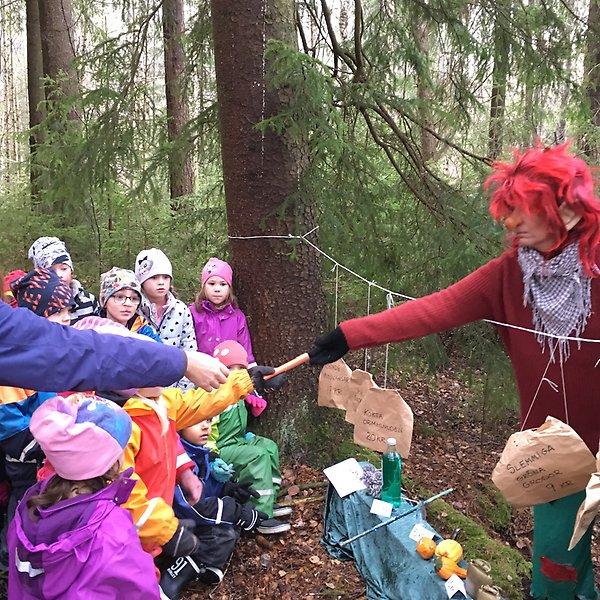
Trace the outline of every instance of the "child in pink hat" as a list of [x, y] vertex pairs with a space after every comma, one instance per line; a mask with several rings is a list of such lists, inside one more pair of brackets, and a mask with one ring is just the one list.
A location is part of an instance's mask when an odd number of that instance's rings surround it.
[[49, 400], [34, 412], [30, 425], [31, 432], [54, 466], [56, 475], [37, 484], [28, 490], [18, 507], [8, 533], [9, 561], [9, 597], [24, 600], [79, 600], [99, 597], [159, 599], [159, 589], [151, 556], [143, 551], [130, 515], [120, 505], [127, 500], [136, 482], [129, 478], [133, 469], [118, 475], [124, 449], [130, 437], [132, 425], [129, 415], [114, 403], [92, 396], [75, 394], [66, 398], [57, 396]]
[[[194, 303], [189, 306], [194, 323], [198, 351], [212, 355], [221, 342], [235, 343], [243, 349], [245, 356], [245, 363], [249, 369], [256, 365], [248, 327], [245, 315], [238, 307], [233, 288], [233, 270], [227, 262], [212, 256], [202, 268], [200, 280], [201, 287]], [[271, 517], [284, 516], [283, 509], [273, 506], [280, 481], [280, 477], [277, 471], [262, 495], [257, 507]], [[254, 417], [258, 417], [267, 407], [267, 400], [256, 394], [249, 394], [244, 401]], [[268, 531], [269, 523], [262, 525], [262, 533], [277, 533], [288, 530], [290, 525], [271, 518], [273, 531]], [[226, 446], [231, 445], [233, 438], [237, 439], [237, 433], [233, 437], [223, 436], [215, 442], [222, 453], [227, 454]], [[245, 432], [247, 417], [247, 410], [243, 404], [243, 426], [235, 431], [243, 429], [242, 436]], [[217, 356], [223, 361], [229, 362], [226, 356]], [[274, 451], [278, 454], [276, 445], [270, 440], [274, 447]], [[242, 464], [238, 463], [235, 469], [242, 468]]]
[[[281, 533], [290, 530], [290, 523], [279, 519], [290, 514], [292, 509], [275, 504], [281, 481], [279, 465], [279, 453], [277, 445], [273, 440], [247, 431], [248, 412], [245, 400], [241, 400], [236, 404], [229, 406], [215, 419], [212, 430], [211, 439], [216, 445], [220, 453], [220, 458], [231, 466], [235, 472], [237, 481], [250, 485], [258, 491], [259, 497], [250, 500], [260, 510], [268, 514], [270, 518], [262, 522], [257, 530], [263, 534]], [[228, 340], [218, 343], [212, 354], [232, 371], [248, 367], [248, 355], [245, 348], [237, 341]]]

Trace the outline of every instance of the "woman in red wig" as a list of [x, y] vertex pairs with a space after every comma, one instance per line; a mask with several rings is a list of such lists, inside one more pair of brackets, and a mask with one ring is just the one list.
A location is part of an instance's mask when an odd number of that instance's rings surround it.
[[[600, 340], [600, 200], [595, 194], [592, 173], [584, 161], [568, 152], [567, 144], [545, 149], [538, 146], [521, 153], [515, 151], [513, 163], [495, 163], [492, 173], [485, 182], [485, 189], [491, 192], [490, 212], [508, 231], [513, 244], [505, 252], [448, 288], [377, 314], [343, 322], [332, 332], [318, 337], [309, 352], [312, 364], [326, 364], [340, 358], [349, 350], [412, 339], [439, 332], [481, 319], [488, 319], [532, 330], [537, 333], [501, 326], [498, 330], [513, 367], [520, 399], [522, 427], [527, 428], [539, 427], [549, 414], [569, 423], [595, 455], [599, 447], [600, 415], [600, 344], [565, 340], [564, 336]], [[567, 550], [577, 510], [585, 495], [581, 492], [534, 508], [533, 568], [531, 594], [535, 600], [596, 599], [591, 552], [591, 528], [572, 551]], [[558, 394], [548, 382], [555, 382], [565, 389]]]

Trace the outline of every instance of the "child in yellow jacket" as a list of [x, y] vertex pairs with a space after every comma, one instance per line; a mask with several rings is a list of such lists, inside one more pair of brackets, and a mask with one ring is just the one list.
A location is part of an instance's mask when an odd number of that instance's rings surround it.
[[136, 526], [143, 546], [146, 550], [156, 554], [159, 547], [172, 556], [186, 555], [193, 552], [194, 535], [180, 524], [172, 509], [176, 474], [178, 447], [178, 431], [215, 416], [255, 389], [248, 371], [231, 372], [226, 383], [211, 393], [196, 389], [184, 393], [177, 388], [142, 390], [122, 404], [125, 411], [132, 417], [133, 424], [131, 437], [126, 447], [123, 468], [135, 467], [133, 477], [138, 481], [124, 507], [129, 510]]
[[[274, 372], [272, 368], [257, 366], [250, 371], [244, 370], [232, 372], [225, 383], [211, 393], [200, 389], [194, 389], [184, 393], [179, 388], [147, 388], [117, 392], [96, 391], [98, 395], [109, 399], [122, 406], [132, 419], [132, 433], [124, 452], [123, 470], [133, 466], [134, 472], [132, 476], [137, 482], [128, 500], [123, 507], [129, 510], [145, 550], [156, 556], [162, 552], [175, 557], [192, 554], [197, 544], [197, 539], [190, 529], [177, 519], [172, 508], [174, 494], [179, 446], [178, 431], [215, 416], [244, 397], [258, 387], [280, 387], [285, 380], [280, 375], [264, 383], [263, 375]], [[80, 321], [80, 328], [91, 328], [103, 333], [110, 333], [138, 337], [125, 328], [107, 320], [97, 318]], [[150, 343], [155, 343], [149, 338], [141, 336]]]

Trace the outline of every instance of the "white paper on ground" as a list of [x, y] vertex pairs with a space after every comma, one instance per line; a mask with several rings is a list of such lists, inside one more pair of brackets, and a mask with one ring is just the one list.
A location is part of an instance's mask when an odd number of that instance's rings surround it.
[[408, 537], [418, 543], [422, 538], [434, 539], [435, 533], [428, 529], [421, 524], [417, 522], [413, 527]]
[[456, 598], [468, 598], [463, 580], [454, 573], [445, 583], [445, 588], [449, 598], [454, 598], [458, 591], [463, 595], [461, 596], [456, 596]]
[[388, 518], [391, 516], [393, 508], [393, 504], [378, 499], [374, 499], [371, 508], [370, 512], [377, 515]]
[[342, 498], [352, 493], [366, 488], [365, 484], [360, 480], [363, 473], [363, 469], [355, 458], [350, 458], [324, 469], [324, 473], [336, 490], [338, 494]]

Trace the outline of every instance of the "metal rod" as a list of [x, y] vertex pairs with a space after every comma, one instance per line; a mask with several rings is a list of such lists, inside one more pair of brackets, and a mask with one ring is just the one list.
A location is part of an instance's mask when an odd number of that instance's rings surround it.
[[429, 498], [416, 504], [413, 508], [399, 515], [393, 517], [376, 525], [373, 527], [339, 543], [339, 546], [343, 547], [359, 539], [408, 515], [418, 510], [436, 500], [454, 491], [454, 488], [449, 488], [437, 494], [436, 494]]

